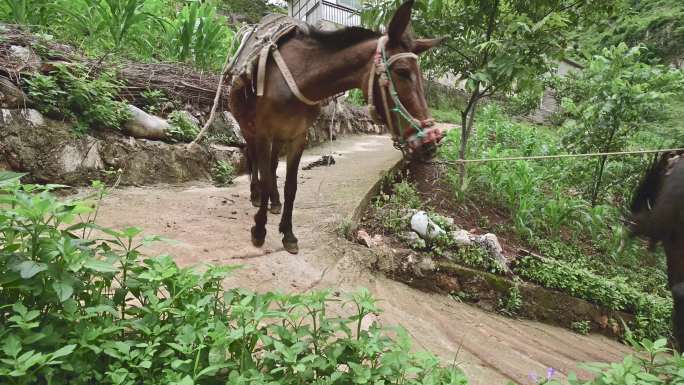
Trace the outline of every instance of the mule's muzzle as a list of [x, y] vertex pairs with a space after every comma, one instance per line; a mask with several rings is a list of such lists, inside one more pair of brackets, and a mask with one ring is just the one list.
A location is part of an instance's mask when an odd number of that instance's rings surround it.
[[[411, 135], [408, 140], [409, 148], [412, 158], [426, 161], [432, 159], [435, 155], [437, 150], [437, 146], [443, 137], [443, 134], [439, 128], [432, 127], [435, 125], [434, 120], [430, 119], [420, 123], [424, 128], [422, 132]], [[428, 127], [422, 125], [427, 123]]]

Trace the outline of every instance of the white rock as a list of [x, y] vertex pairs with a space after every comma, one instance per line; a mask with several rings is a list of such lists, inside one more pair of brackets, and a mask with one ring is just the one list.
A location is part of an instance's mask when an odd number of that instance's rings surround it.
[[411, 217], [411, 228], [420, 235], [423, 239], [430, 240], [434, 239], [447, 233], [430, 219], [427, 213], [423, 211], [419, 211]]
[[149, 114], [135, 106], [129, 105], [128, 107], [132, 117], [124, 124], [124, 131], [135, 138], [156, 139], [162, 139], [166, 138], [166, 133], [170, 126], [167, 121], [158, 117]]
[[359, 230], [357, 234], [357, 239], [359, 243], [369, 248], [370, 248], [374, 247], [374, 243], [373, 240], [368, 233], [364, 230]]
[[464, 247], [471, 246], [473, 243], [471, 239], [471, 235], [468, 231], [464, 230], [456, 230], [458, 231], [453, 231], [451, 232], [451, 236], [454, 242], [457, 246]]
[[496, 235], [491, 233], [490, 233], [483, 235], [481, 238], [481, 242], [486, 245], [487, 245], [490, 251], [497, 254], [501, 254], [503, 251], [503, 249]]

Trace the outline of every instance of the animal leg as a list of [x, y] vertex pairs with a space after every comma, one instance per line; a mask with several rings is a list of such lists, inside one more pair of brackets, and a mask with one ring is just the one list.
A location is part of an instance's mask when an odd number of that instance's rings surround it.
[[271, 201], [270, 212], [273, 214], [280, 214], [282, 209], [282, 205], [280, 199], [277, 183], [277, 175], [276, 173], [279, 161], [280, 149], [281, 151], [283, 142], [279, 141], [274, 141], [272, 146], [271, 159], [272, 188], [270, 192], [270, 203]]
[[672, 287], [672, 294], [674, 303], [673, 322], [673, 326], [675, 337], [679, 346], [679, 350], [682, 351], [684, 348], [684, 282], [682, 282], [677, 284]]
[[255, 220], [255, 226], [251, 228], [252, 242], [256, 247], [260, 247], [264, 245], [266, 234], [267, 212], [268, 207], [269, 193], [263, 193], [271, 191], [272, 178], [271, 173], [271, 140], [260, 138], [257, 142], [256, 146], [257, 154], [257, 161], [259, 172], [259, 185], [261, 193], [261, 199], [258, 211], [254, 218]]
[[285, 202], [284, 209], [279, 227], [279, 230], [284, 236], [282, 240], [284, 248], [289, 252], [296, 255], [299, 251], [298, 246], [298, 240], [293, 233], [292, 228], [292, 221], [293, 207], [297, 189], [297, 180], [299, 165], [304, 148], [306, 137], [301, 136], [292, 141], [289, 147], [287, 159], [287, 171], [284, 192]]
[[261, 194], [258, 175], [259, 170], [258, 167], [258, 155], [256, 147], [256, 143], [253, 141], [247, 143], [247, 151], [246, 151], [250, 174], [250, 198], [251, 202], [254, 207], [260, 207], [261, 201]]

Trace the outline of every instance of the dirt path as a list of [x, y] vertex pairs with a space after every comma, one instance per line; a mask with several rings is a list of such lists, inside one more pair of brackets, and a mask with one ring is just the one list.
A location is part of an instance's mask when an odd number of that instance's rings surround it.
[[[277, 230], [278, 217], [270, 215], [265, 249], [251, 247], [249, 233], [254, 210], [249, 203], [249, 184], [246, 177], [240, 177], [230, 188], [217, 188], [207, 185], [161, 186], [141, 188], [127, 188], [113, 192], [103, 203], [99, 223], [110, 227], [140, 226], [149, 234], [157, 234], [178, 241], [172, 244], [158, 244], [152, 252], [173, 254], [184, 265], [214, 263], [246, 265], [227, 284], [261, 291], [274, 290], [293, 292], [329, 288], [345, 292], [367, 286], [381, 301], [381, 307], [386, 311], [379, 317], [385, 325], [401, 325], [408, 329], [418, 347], [432, 351], [450, 362], [455, 359], [475, 385], [504, 385], [511, 381], [527, 385], [529, 372], [544, 373], [549, 366], [565, 372], [576, 369], [575, 362], [617, 360], [628, 351], [624, 346], [600, 336], [583, 337], [566, 330], [534, 322], [514, 320], [486, 312], [440, 295], [426, 294], [372, 272], [368, 267], [374, 261], [368, 250], [339, 238], [335, 233], [336, 226], [351, 213], [382, 172], [392, 167], [400, 158], [387, 136], [364, 136], [338, 140], [333, 145], [309, 150], [301, 163], [305, 165], [332, 151], [336, 153], [336, 165], [301, 172], [294, 219], [295, 233], [299, 238], [301, 253], [294, 257], [283, 250]], [[281, 163], [279, 185], [284, 180]]]

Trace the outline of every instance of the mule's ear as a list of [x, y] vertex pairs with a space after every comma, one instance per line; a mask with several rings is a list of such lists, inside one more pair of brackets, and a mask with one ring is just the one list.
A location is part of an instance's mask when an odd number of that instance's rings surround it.
[[412, 8], [414, 4], [414, 0], [407, 0], [398, 8], [393, 17], [389, 25], [388, 30], [389, 41], [395, 43], [399, 43], [402, 37], [407, 30], [410, 23], [411, 18]]
[[416, 39], [414, 42], [414, 47], [412, 52], [419, 55], [427, 51], [440, 45], [445, 38], [443, 36], [442, 38], [428, 39]]

